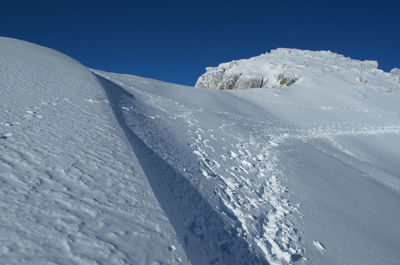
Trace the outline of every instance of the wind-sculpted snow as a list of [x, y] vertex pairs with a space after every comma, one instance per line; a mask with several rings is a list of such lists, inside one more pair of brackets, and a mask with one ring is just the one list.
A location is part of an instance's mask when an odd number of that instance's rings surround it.
[[101, 85], [89, 70], [70, 58], [52, 50], [16, 40], [0, 38], [0, 49], [0, 147], [0, 264], [153, 264], [157, 262], [161, 264], [189, 263], [174, 230], [156, 199], [144, 173], [113, 113], [107, 97]]
[[[193, 218], [202, 225], [204, 216], [208, 221], [211, 228], [199, 226], [200, 238], [211, 242], [199, 245], [221, 245], [234, 260], [233, 264], [258, 264], [252, 261], [251, 256], [243, 254], [237, 248], [237, 239], [224, 240], [220, 234], [229, 233], [244, 240], [245, 244], [241, 243], [241, 247], [249, 250], [260, 259], [270, 263], [279, 262], [287, 263], [301, 258], [302, 252], [299, 240], [291, 222], [284, 217], [297, 209], [282, 195], [287, 191], [280, 183], [280, 172], [276, 167], [277, 158], [272, 150], [279, 145], [279, 137], [272, 137], [267, 134], [258, 137], [255, 131], [248, 134], [247, 129], [241, 133], [235, 132], [239, 123], [246, 122], [255, 127], [259, 120], [252, 120], [233, 113], [222, 111], [218, 108], [207, 109], [201, 108], [201, 103], [193, 105], [193, 98], [188, 104], [179, 100], [161, 97], [158, 93], [163, 93], [163, 87], [158, 84], [154, 86], [145, 85], [148, 81], [132, 77], [122, 78], [122, 83], [108, 74], [98, 72], [136, 96], [134, 103], [120, 105], [120, 109], [124, 112], [133, 131], [168, 163], [198, 190], [204, 200], [211, 202], [211, 211], [217, 213], [216, 221], [211, 221], [209, 214], [199, 214], [200, 209], [194, 210], [190, 205], [193, 199], [187, 201], [188, 205], [178, 207], [190, 215], [183, 218], [188, 221], [179, 225], [177, 230], [187, 230], [185, 235], [189, 240], [198, 240], [199, 235], [190, 231]], [[231, 264], [223, 252], [214, 253], [210, 250], [204, 250], [205, 256], [217, 264]], [[181, 92], [188, 88], [176, 87], [176, 91], [167, 91], [175, 96]], [[196, 99], [211, 100], [207, 94]], [[137, 85], [144, 84], [141, 88], [132, 87], [133, 82]], [[195, 251], [199, 252], [202, 247], [197, 246]], [[178, 190], [178, 185], [169, 185]], [[173, 131], [175, 135], [170, 135], [167, 131]], [[217, 225], [221, 220], [225, 225]], [[196, 94], [202, 91], [192, 90]], [[199, 202], [193, 203], [199, 208]], [[147, 113], [146, 117], [138, 114]], [[221, 226], [220, 231], [214, 229]]]
[[[141, 103], [120, 87], [102, 77], [98, 77], [112, 102], [114, 111], [133, 148], [158, 199], [180, 239], [192, 264], [267, 264], [256, 256], [240, 235], [225, 223], [223, 219], [203, 197], [195, 187], [176, 169], [171, 165], [139, 138], [136, 134], [138, 124], [145, 126], [150, 125], [140, 113], [145, 113], [141, 108]], [[172, 134], [169, 139], [173, 140]]]
[[[221, 63], [218, 67], [206, 67], [206, 73], [199, 77], [195, 85], [197, 87], [203, 88], [225, 90], [247, 88], [273, 88], [293, 85], [299, 81], [311, 81], [314, 79], [316, 70], [318, 76], [329, 76], [341, 71], [352, 72], [359, 75], [353, 82], [367, 83], [369, 78], [376, 79], [375, 75], [381, 77], [385, 74], [376, 68], [378, 65], [376, 61], [363, 61], [353, 60], [338, 54], [327, 51], [308, 51], [304, 50], [279, 48], [268, 53], [248, 59], [244, 59], [225, 63]], [[391, 73], [398, 79], [398, 74], [394, 68]], [[368, 75], [368, 80], [365, 75]]]
[[[380, 223], [385, 225], [387, 231], [395, 231], [398, 227], [394, 221], [382, 214], [378, 217], [362, 213], [349, 213], [357, 222], [348, 222], [346, 203], [362, 206], [368, 195], [355, 188], [356, 196], [347, 202], [326, 190], [326, 195], [334, 198], [329, 206], [324, 199], [312, 197], [318, 191], [308, 190], [306, 194], [297, 193], [296, 183], [302, 183], [310, 176], [315, 176], [315, 166], [302, 170], [302, 164], [296, 164], [300, 157], [319, 152], [339, 160], [334, 168], [325, 165], [328, 173], [335, 168], [346, 168], [339, 172], [348, 181], [361, 181], [371, 189], [377, 185], [391, 194], [390, 204], [380, 193], [374, 205], [392, 205], [393, 216], [400, 216], [394, 205], [398, 202], [400, 182], [396, 172], [396, 165], [377, 161], [375, 156], [366, 160], [366, 153], [355, 154], [342, 139], [368, 139], [375, 136], [384, 139], [398, 139], [400, 130], [397, 84], [390, 74], [379, 72], [373, 63], [355, 62], [338, 55], [339, 59], [350, 64], [341, 66], [342, 71], [326, 76], [314, 72], [315, 77], [284, 90], [280, 88], [228, 91], [199, 90], [127, 75], [120, 75], [97, 72], [135, 96], [135, 104], [121, 107], [135, 121], [131, 123], [138, 137], [187, 179], [236, 232], [259, 257], [264, 257], [269, 264], [307, 263], [318, 264], [341, 264], [347, 262], [358, 264], [373, 264], [373, 257], [367, 249], [372, 248], [383, 257], [385, 263], [394, 264], [398, 257], [394, 246], [390, 243], [379, 245], [373, 238], [354, 226], [366, 219], [376, 227]], [[331, 177], [334, 182], [329, 184], [335, 190], [345, 190], [352, 193], [340, 177]], [[334, 231], [346, 233], [343, 227], [349, 227], [353, 230], [351, 239], [338, 241]], [[364, 76], [369, 82], [358, 82], [359, 72], [353, 71], [355, 66], [367, 69]], [[346, 221], [332, 223], [323, 216], [333, 212]], [[324, 238], [317, 235], [322, 231], [313, 228], [321, 227], [320, 219], [329, 227]], [[379, 156], [392, 156], [391, 161], [399, 158], [399, 152], [392, 148], [387, 155], [379, 152]], [[315, 146], [314, 152], [309, 150], [302, 155], [297, 153], [304, 145]], [[315, 204], [322, 217], [310, 214]], [[362, 248], [356, 245], [361, 239], [369, 242]], [[327, 151], [322, 151], [321, 142], [332, 147]], [[384, 237], [390, 242], [395, 236], [386, 233]], [[341, 244], [348, 244], [347, 250], [341, 249]], [[307, 218], [303, 215], [303, 211], [309, 213]], [[144, 105], [138, 110], [138, 102]], [[306, 225], [301, 221], [309, 218]], [[296, 180], [297, 169], [300, 174]]]
[[[0, 105], [0, 263], [9, 264], [335, 264], [397, 264], [400, 259], [398, 248], [400, 244], [400, 175], [400, 118], [398, 70], [386, 74], [376, 68], [376, 62], [352, 60], [334, 53], [279, 49], [267, 55], [235, 63], [226, 71], [269, 69], [268, 85], [248, 90], [221, 91], [187, 87], [129, 75], [122, 75], [87, 69], [71, 59], [54, 51], [19, 41], [2, 38], [0, 42], [0, 82], [2, 95], [7, 95]], [[235, 84], [250, 84], [244, 78]]]

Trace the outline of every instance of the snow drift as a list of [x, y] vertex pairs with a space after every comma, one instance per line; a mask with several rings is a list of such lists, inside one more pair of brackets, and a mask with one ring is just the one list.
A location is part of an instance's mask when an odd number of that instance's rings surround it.
[[[0, 134], [4, 136], [0, 140], [0, 264], [151, 264], [157, 262], [172, 264], [181, 261], [187, 264], [187, 258], [177, 239], [176, 233], [159, 204], [140, 165], [112, 111], [109, 100], [97, 78], [84, 66], [72, 59], [53, 50], [13, 39], [0, 38]], [[173, 246], [174, 252], [167, 249]]]
[[0, 262], [7, 264], [255, 264], [397, 264], [399, 259], [400, 173], [400, 118], [398, 70], [386, 73], [378, 69], [376, 62], [353, 60], [334, 53], [279, 49], [266, 55], [224, 64], [207, 71], [195, 85], [206, 89], [177, 85], [130, 75], [115, 74], [86, 68], [71, 58], [49, 49], [13, 39], [0, 38], [0, 82], [1, 86], [0, 123]]

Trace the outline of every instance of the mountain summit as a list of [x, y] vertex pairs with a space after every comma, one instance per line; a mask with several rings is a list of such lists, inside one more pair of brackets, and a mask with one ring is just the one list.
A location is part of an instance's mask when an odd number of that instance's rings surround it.
[[[255, 57], [220, 64], [218, 67], [206, 67], [206, 73], [199, 77], [195, 85], [196, 87], [223, 90], [249, 88], [272, 88], [284, 86], [290, 86], [298, 82], [312, 82], [315, 76], [329, 77], [341, 72], [351, 73], [354, 77], [352, 81], [353, 84], [362, 83], [384, 79], [388, 80], [393, 79], [387, 74], [377, 68], [378, 64], [376, 61], [364, 61], [354, 60], [339, 54], [328, 51], [314, 51], [293, 49], [279, 48], [268, 53]], [[395, 69], [390, 73], [399, 76]]]
[[150, 264], [235, 265], [340, 264], [398, 264], [400, 239], [400, 147], [400, 97], [398, 68], [387, 74], [378, 69], [376, 62], [352, 60], [333, 53], [280, 49], [255, 58], [224, 64], [208, 70], [204, 83], [208, 89], [184, 86], [131, 75], [116, 74], [88, 68], [73, 59], [54, 50], [14, 39], [0, 37], [0, 264]]

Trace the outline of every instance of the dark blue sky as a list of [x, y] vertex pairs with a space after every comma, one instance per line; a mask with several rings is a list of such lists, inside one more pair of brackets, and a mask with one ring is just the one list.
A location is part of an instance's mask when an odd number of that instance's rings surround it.
[[1, 0], [0, 5], [0, 35], [25, 40], [56, 49], [73, 57], [89, 67], [120, 73], [128, 73], [192, 86], [199, 75], [203, 73], [206, 66], [214, 66], [222, 62], [254, 56], [279, 47], [334, 51], [356, 59], [378, 59], [380, 69], [387, 71], [400, 65], [400, 1], [350, 1], [287, 1], [283, 0], [269, 1], [142, 1], [55, 1], [35, 1]]

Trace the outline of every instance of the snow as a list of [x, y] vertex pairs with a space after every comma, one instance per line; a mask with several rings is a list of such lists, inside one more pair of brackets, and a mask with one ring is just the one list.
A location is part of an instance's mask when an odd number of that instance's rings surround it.
[[[138, 161], [116, 120], [102, 86], [88, 69], [70, 58], [52, 50], [16, 40], [0, 38], [0, 77], [1, 83], [0, 132], [3, 136], [0, 143], [0, 264], [147, 264], [158, 263], [178, 264], [177, 259], [187, 260], [174, 231], [158, 202]], [[170, 244], [177, 246], [174, 252], [167, 250]]]
[[[286, 86], [290, 86], [302, 79], [309, 81], [314, 79], [314, 70], [318, 70], [316, 74], [319, 76], [332, 72], [350, 71], [374, 73], [382, 73], [377, 69], [378, 63], [375, 61], [363, 61], [353, 60], [338, 54], [327, 51], [314, 51], [280, 48], [267, 53], [248, 59], [243, 59], [226, 63], [222, 63], [216, 67], [206, 67], [206, 73], [199, 77], [195, 87], [224, 90], [235, 89], [268, 87], [270, 88]], [[362, 83], [368, 82], [363, 76], [359, 76], [357, 80]], [[393, 69], [391, 73], [396, 74], [397, 69]]]
[[313, 240], [313, 245], [320, 251], [322, 252], [326, 249], [325, 248], [322, 243], [314, 241]]
[[[378, 69], [375, 61], [359, 61], [326, 51], [316, 52], [291, 49], [279, 49], [258, 57], [222, 64], [216, 68], [209, 68], [197, 86], [207, 88], [252, 88], [224, 91], [183, 86], [135, 76], [110, 73], [87, 68], [68, 57], [49, 49], [13, 39], [0, 38], [0, 80], [2, 96], [0, 107], [0, 262], [6, 264], [340, 264], [398, 264], [400, 239], [400, 179], [398, 162], [400, 158], [400, 94], [397, 71], [386, 73]], [[261, 86], [251, 85], [253, 81], [261, 79], [269, 81]], [[286, 77], [293, 78], [294, 83], [280, 82]]]

